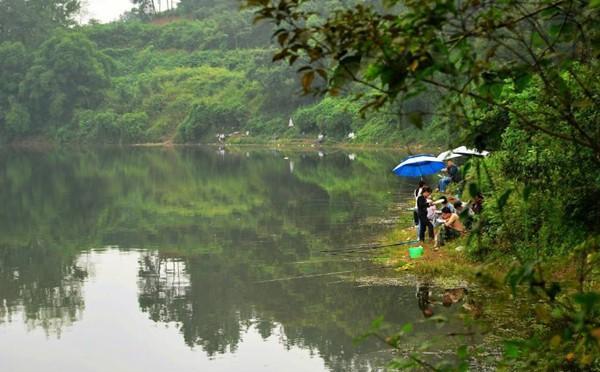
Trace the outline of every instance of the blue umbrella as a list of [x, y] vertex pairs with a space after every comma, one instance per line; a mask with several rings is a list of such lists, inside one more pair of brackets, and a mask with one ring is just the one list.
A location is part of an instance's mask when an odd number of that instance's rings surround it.
[[432, 155], [426, 154], [417, 155], [411, 156], [405, 159], [391, 171], [397, 175], [407, 177], [420, 177], [437, 173], [444, 168], [444, 163], [440, 160]]

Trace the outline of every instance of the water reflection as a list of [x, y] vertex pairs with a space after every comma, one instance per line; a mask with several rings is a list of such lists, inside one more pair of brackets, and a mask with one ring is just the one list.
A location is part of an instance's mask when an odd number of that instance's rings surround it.
[[413, 320], [414, 312], [397, 313], [399, 291], [412, 291], [412, 289], [386, 288], [357, 288], [354, 284], [340, 282], [332, 284], [320, 279], [273, 282], [261, 284], [255, 281], [255, 272], [246, 266], [235, 262], [235, 258], [206, 255], [183, 259], [164, 257], [157, 253], [146, 252], [140, 260], [139, 302], [141, 308], [152, 320], [166, 324], [175, 323], [190, 347], [199, 347], [211, 357], [221, 354], [235, 352], [240, 344], [247, 329], [253, 326], [265, 341], [277, 333], [280, 342], [287, 348], [300, 347], [320, 356], [331, 371], [371, 370], [382, 366], [390, 356], [382, 346], [371, 341], [356, 345], [352, 341], [362, 330], [366, 329], [370, 320], [384, 313], [390, 321]]
[[[323, 361], [326, 369], [338, 371], [376, 369], [389, 356], [378, 343], [368, 342], [355, 346], [352, 340], [376, 317], [383, 314], [393, 325], [416, 320], [422, 315], [415, 303], [413, 288], [389, 287], [360, 287], [335, 277], [314, 274], [371, 269], [366, 262], [326, 256], [322, 251], [369, 241], [394, 223], [393, 210], [401, 199], [398, 188], [408, 195], [412, 185], [403, 184], [388, 171], [400, 156], [383, 153], [363, 153], [357, 156], [333, 152], [321, 157], [318, 152], [283, 154], [276, 151], [237, 152], [226, 149], [183, 148], [175, 150], [114, 148], [95, 151], [58, 151], [54, 152], [4, 151], [0, 157], [0, 295], [0, 330], [9, 329], [23, 317], [31, 330], [40, 327], [50, 334], [62, 335], [68, 327], [75, 334], [90, 337], [107, 318], [122, 324], [137, 324], [135, 331], [143, 338], [154, 333], [145, 321], [176, 328], [184, 344], [216, 361], [225, 355], [242, 353], [243, 344], [256, 335], [266, 345], [274, 341], [288, 350], [304, 350]], [[125, 337], [109, 325], [99, 343]], [[88, 255], [88, 250], [107, 246], [122, 246], [118, 254], [111, 250]], [[104, 280], [115, 281], [104, 290], [124, 292], [120, 295], [100, 292]], [[13, 341], [33, 342], [22, 334]], [[123, 349], [134, 353], [134, 345], [125, 344]], [[136, 306], [126, 309], [132, 295]], [[305, 276], [303, 280], [277, 280]], [[422, 333], [431, 331], [424, 325]]]
[[27, 245], [7, 246], [0, 246], [0, 323], [13, 321], [18, 316], [22, 316], [28, 328], [42, 327], [48, 334], [60, 335], [64, 327], [68, 326], [80, 318], [84, 308], [82, 289], [83, 280], [87, 277], [86, 269], [76, 264], [73, 256], [68, 254], [58, 254], [54, 251], [40, 244], [32, 243]]

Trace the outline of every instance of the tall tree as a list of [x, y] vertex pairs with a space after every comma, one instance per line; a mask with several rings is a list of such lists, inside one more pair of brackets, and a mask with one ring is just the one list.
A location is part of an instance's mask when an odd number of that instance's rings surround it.
[[[358, 82], [371, 88], [371, 92], [365, 95], [366, 108], [380, 108], [396, 101], [403, 101], [425, 92], [438, 91], [446, 103], [442, 108], [467, 130], [473, 129], [468, 107], [494, 108], [508, 112], [523, 129], [545, 134], [592, 152], [600, 164], [600, 135], [597, 112], [589, 114], [584, 111], [600, 105], [600, 93], [592, 88], [598, 80], [598, 60], [600, 40], [597, 24], [600, 7], [599, 1], [569, 0], [511, 0], [507, 1], [453, 0], [386, 0], [386, 10], [361, 4], [328, 15], [325, 21], [315, 24], [308, 21], [314, 13], [307, 9], [307, 0], [245, 0], [247, 5], [256, 7], [256, 19], [270, 19], [277, 27], [274, 35], [281, 48], [273, 60], [286, 60], [291, 64], [303, 62], [300, 68], [302, 86], [306, 92], [337, 94], [347, 82]], [[502, 91], [508, 89], [522, 90], [532, 79], [540, 81], [545, 102], [535, 114], [546, 119], [541, 123], [502, 100]], [[408, 114], [415, 124], [420, 127], [424, 113], [416, 111]], [[579, 96], [571, 95], [568, 88], [573, 83], [583, 93]]]
[[37, 44], [46, 38], [50, 30], [59, 27], [66, 27], [74, 24], [74, 17], [77, 15], [81, 8], [80, 0], [0, 0], [0, 42], [5, 41], [18, 41], [28, 44]]
[[102, 101], [105, 91], [111, 85], [109, 76], [110, 58], [98, 51], [95, 45], [81, 34], [74, 32], [60, 33], [44, 42], [36, 53], [34, 61], [21, 86], [20, 95], [28, 105], [34, 123], [40, 125], [58, 123], [62, 124], [67, 123], [71, 120], [74, 110], [78, 108], [93, 108], [98, 106]]
[[131, 0], [133, 4], [137, 6], [139, 13], [142, 17], [146, 17], [154, 15], [158, 12], [157, 11], [156, 5], [154, 0]]

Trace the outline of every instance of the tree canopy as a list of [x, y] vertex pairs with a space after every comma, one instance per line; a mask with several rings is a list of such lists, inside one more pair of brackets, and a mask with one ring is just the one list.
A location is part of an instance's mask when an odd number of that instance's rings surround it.
[[[445, 104], [438, 107], [441, 113], [457, 118], [456, 123], [467, 131], [474, 130], [470, 110], [475, 107], [497, 109], [509, 113], [523, 129], [542, 133], [593, 151], [596, 161], [600, 162], [600, 132], [597, 125], [597, 112], [590, 118], [586, 111], [600, 103], [600, 98], [593, 85], [597, 84], [599, 34], [596, 26], [599, 4], [593, 1], [562, 1], [552, 0], [518, 1], [391, 0], [383, 2], [384, 8], [361, 4], [331, 13], [322, 24], [309, 22], [314, 13], [304, 0], [247, 0], [244, 4], [256, 8], [256, 20], [270, 19], [277, 27], [273, 35], [281, 48], [272, 58], [300, 65], [302, 86], [306, 92], [337, 94], [349, 82], [358, 82], [372, 89], [360, 95], [366, 99], [365, 109], [378, 108], [428, 92], [437, 92]], [[540, 81], [540, 98], [546, 103], [533, 109], [535, 116], [545, 117], [542, 122], [508, 104], [502, 97], [503, 90], [510, 89], [519, 92], [533, 80]], [[421, 125], [424, 112], [414, 111], [408, 113], [417, 126]], [[480, 125], [475, 128], [478, 132], [495, 132]], [[478, 145], [482, 147], [488, 140], [480, 137]], [[570, 91], [575, 86], [580, 94], [574, 96]], [[493, 120], [485, 125], [497, 125]]]

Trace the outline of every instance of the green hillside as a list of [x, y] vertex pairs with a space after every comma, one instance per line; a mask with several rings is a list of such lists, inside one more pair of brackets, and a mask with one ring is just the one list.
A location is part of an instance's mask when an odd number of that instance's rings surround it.
[[[72, 2], [73, 11], [59, 19], [48, 13], [52, 7], [27, 10], [14, 16], [18, 18], [35, 17], [48, 20], [25, 33], [26, 23], [15, 20], [8, 28], [0, 30], [0, 63], [3, 67], [0, 86], [0, 137], [2, 142], [17, 142], [33, 138], [59, 142], [92, 143], [217, 143], [217, 135], [224, 134], [229, 142], [258, 143], [274, 139], [314, 141], [321, 132], [329, 142], [349, 141], [348, 134], [354, 131], [356, 143], [394, 143], [403, 144], [417, 140], [432, 143], [438, 140], [418, 131], [402, 117], [394, 114], [394, 106], [368, 118], [361, 118], [362, 102], [350, 96], [328, 96], [302, 95], [296, 68], [271, 62], [275, 48], [271, 40], [272, 28], [268, 23], [253, 25], [253, 11], [241, 9], [238, 1], [181, 1], [176, 8], [158, 13], [146, 2], [141, 3], [118, 22], [103, 24], [93, 21], [86, 25], [77, 25], [72, 21], [78, 2]], [[332, 0], [310, 4], [312, 11], [325, 15], [352, 1]], [[295, 127], [288, 127], [289, 117], [294, 120]], [[317, 23], [323, 20], [315, 15], [311, 21]], [[65, 1], [53, 4], [59, 9]], [[417, 105], [428, 106], [422, 99]], [[9, 0], [17, 4], [23, 1]]]

